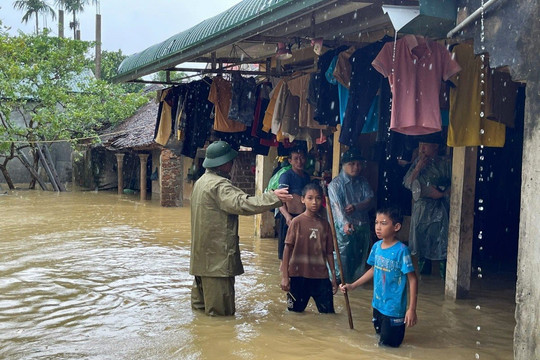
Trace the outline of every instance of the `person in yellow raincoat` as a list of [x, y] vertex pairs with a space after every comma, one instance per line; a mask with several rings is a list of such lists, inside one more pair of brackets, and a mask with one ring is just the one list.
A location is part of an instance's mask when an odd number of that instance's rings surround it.
[[253, 197], [233, 185], [228, 176], [237, 153], [226, 141], [217, 141], [208, 146], [203, 164], [206, 169], [205, 174], [198, 179], [194, 186], [191, 198], [191, 229], [192, 235], [190, 261], [190, 274], [194, 276], [191, 299], [192, 308], [205, 311], [206, 315], [217, 315], [226, 316], [235, 314], [235, 293], [234, 288], [235, 276], [242, 274], [244, 271], [240, 255], [238, 228], [238, 215], [252, 215], [270, 210], [281, 206], [292, 198], [287, 189], [279, 189]]

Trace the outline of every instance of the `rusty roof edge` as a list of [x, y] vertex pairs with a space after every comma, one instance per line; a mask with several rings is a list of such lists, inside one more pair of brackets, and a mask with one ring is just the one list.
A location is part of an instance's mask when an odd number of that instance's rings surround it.
[[[273, 7], [266, 11], [222, 31], [216, 33], [202, 40], [176, 52], [149, 62], [147, 64], [134, 68], [116, 76], [112, 80], [117, 83], [130, 81], [149, 74], [172, 67], [183, 62], [189, 61], [202, 54], [210, 52], [219, 48], [236, 42], [242, 39], [272, 28], [291, 15], [304, 11], [309, 8], [314, 8], [321, 4], [325, 6], [334, 2], [326, 0], [306, 0], [301, 2], [292, 0], [279, 5], [276, 9]], [[150, 48], [159, 46], [172, 38], [169, 38], [162, 42], [151, 46]], [[140, 54], [148, 49], [143, 50], [143, 51], [132, 56]], [[260, 24], [262, 20], [263, 25]]]

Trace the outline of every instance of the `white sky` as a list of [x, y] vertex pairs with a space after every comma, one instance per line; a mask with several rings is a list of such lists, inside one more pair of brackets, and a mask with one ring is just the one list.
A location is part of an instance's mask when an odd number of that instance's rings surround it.
[[[102, 20], [102, 50], [115, 51], [121, 49], [123, 54], [130, 55], [143, 50], [199, 23], [204, 20], [220, 13], [240, 2], [240, 0], [101, 0], [100, 5]], [[31, 18], [27, 24], [20, 22], [25, 12], [13, 9], [13, 0], [0, 0], [0, 19], [5, 26], [11, 27], [11, 34], [16, 35], [18, 30], [28, 33], [35, 33], [35, 17]], [[91, 41], [95, 40], [95, 21], [96, 7], [92, 5], [87, 5], [84, 12], [79, 15], [81, 39]], [[53, 34], [57, 34], [58, 26], [57, 20], [52, 20], [49, 16], [45, 21], [41, 15], [39, 19], [40, 28], [47, 27], [51, 29]], [[73, 38], [73, 31], [69, 29], [69, 23], [72, 18], [72, 14], [65, 14], [64, 27], [64, 36]], [[54, 0], [47, 1], [55, 9]]]

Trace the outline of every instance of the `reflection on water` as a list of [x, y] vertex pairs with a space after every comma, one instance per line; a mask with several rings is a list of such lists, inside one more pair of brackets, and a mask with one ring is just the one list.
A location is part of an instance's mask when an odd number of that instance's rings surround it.
[[350, 294], [355, 329], [349, 331], [343, 296], [335, 295], [336, 315], [318, 314], [312, 302], [304, 314], [287, 313], [284, 293], [280, 291], [275, 239], [253, 239], [253, 218], [241, 217], [241, 247], [246, 273], [236, 278], [237, 315], [229, 318], [211, 318], [190, 309], [189, 240], [189, 208], [163, 208], [155, 201], [141, 203], [134, 197], [92, 192], [59, 193], [18, 190], [0, 198], [0, 358], [5, 359], [333, 359], [474, 359], [477, 353], [481, 359], [512, 359], [514, 292], [512, 285], [494, 289], [487, 273], [481, 283], [474, 283], [470, 299], [456, 302], [444, 299], [442, 282], [435, 277], [421, 278], [418, 306], [419, 325], [407, 330], [403, 345], [397, 349], [379, 348], [371, 323], [371, 287], [365, 287]]

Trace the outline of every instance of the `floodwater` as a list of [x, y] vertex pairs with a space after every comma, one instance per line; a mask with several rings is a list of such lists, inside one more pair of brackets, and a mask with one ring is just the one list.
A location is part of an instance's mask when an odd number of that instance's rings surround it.
[[237, 315], [218, 319], [190, 309], [189, 243], [190, 239], [189, 208], [162, 208], [157, 201], [138, 202], [137, 197], [104, 192], [79, 192], [59, 193], [35, 191], [15, 191], [0, 197], [0, 359], [370, 359], [509, 359], [513, 357], [512, 342], [514, 325], [514, 281], [501, 281], [484, 273], [483, 279], [474, 280], [469, 300], [444, 300], [442, 281], [435, 276], [421, 278], [419, 283], [418, 326], [407, 329], [403, 345], [397, 349], [379, 347], [371, 323], [371, 286], [355, 290], [350, 296], [355, 329], [349, 330], [343, 295], [335, 295], [336, 314], [318, 314], [313, 303], [302, 315], [286, 311], [285, 295], [279, 288], [280, 281], [275, 239], [258, 239], [253, 237], [253, 217], [241, 217], [241, 247], [246, 273], [236, 278]]

